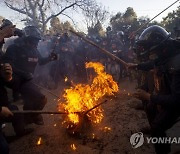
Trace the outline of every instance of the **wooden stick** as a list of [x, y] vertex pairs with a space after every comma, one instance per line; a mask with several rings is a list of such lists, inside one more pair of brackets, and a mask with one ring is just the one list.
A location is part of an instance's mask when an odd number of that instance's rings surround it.
[[59, 99], [62, 99], [60, 97], [49, 90], [43, 87], [36, 83], [32, 82], [34, 85], [47, 92]]
[[104, 101], [96, 105], [92, 108], [88, 110], [84, 113], [84, 115], [88, 114], [88, 113], [101, 105], [107, 102], [107, 100]]
[[129, 65], [127, 63], [118, 57], [114, 55], [105, 49], [101, 47], [92, 41], [82, 36], [78, 33], [72, 30], [69, 30], [69, 31], [77, 36], [82, 39], [86, 42], [92, 45], [93, 46], [94, 46], [99, 49], [100, 49], [100, 51], [104, 53], [110, 57], [114, 60], [117, 60], [115, 61], [119, 62], [127, 67]]
[[[23, 111], [12, 111], [13, 114], [69, 114], [65, 112], [53, 111], [44, 111], [36, 110], [38, 111], [32, 110], [25, 110]], [[75, 113], [77, 113], [76, 111]]]

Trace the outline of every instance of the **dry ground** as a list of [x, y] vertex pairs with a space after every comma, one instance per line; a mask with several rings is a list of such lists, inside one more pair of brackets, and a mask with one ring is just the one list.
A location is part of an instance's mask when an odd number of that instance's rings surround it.
[[[125, 81], [120, 84], [120, 94], [117, 95], [117, 97], [103, 105], [105, 117], [102, 123], [94, 128], [90, 134], [84, 135], [79, 138], [71, 137], [67, 134], [65, 130], [61, 125], [61, 116], [57, 115], [43, 115], [45, 123], [45, 125], [41, 126], [31, 125], [35, 130], [29, 135], [23, 137], [10, 143], [10, 154], [66, 154], [70, 153], [85, 154], [121, 154], [155, 154], [154, 149], [152, 145], [145, 144], [139, 148], [135, 149], [132, 148], [129, 141], [131, 134], [136, 132], [143, 126], [148, 125], [145, 113], [142, 111], [138, 111], [133, 108], [136, 104], [141, 103], [141, 102], [126, 94], [128, 93], [132, 93], [134, 85], [135, 84]], [[51, 95], [45, 93], [48, 97], [48, 103], [44, 110], [56, 110], [57, 103]], [[169, 134], [176, 136], [179, 132], [178, 125], [172, 128], [171, 132]], [[7, 135], [13, 135], [12, 130], [8, 125], [5, 130]], [[42, 144], [38, 146], [36, 144], [39, 137], [43, 138], [42, 139]], [[180, 150], [179, 146], [173, 146], [173, 151], [177, 151]], [[71, 144], [75, 145], [77, 149], [74, 151], [70, 148]], [[109, 131], [105, 131], [103, 128], [106, 126], [112, 129]], [[91, 137], [93, 132], [95, 134], [95, 138]], [[61, 90], [60, 88], [59, 92], [56, 91], [57, 95]]]

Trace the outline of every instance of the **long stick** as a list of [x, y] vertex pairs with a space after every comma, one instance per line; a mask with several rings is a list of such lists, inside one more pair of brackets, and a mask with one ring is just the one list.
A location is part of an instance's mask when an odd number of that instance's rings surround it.
[[[179, 1], [180, 0], [178, 0], [176, 1], [166, 8], [159, 13], [151, 19], [144, 24], [133, 33], [133, 36], [135, 36], [141, 29], [147, 25], [157, 17], [167, 10], [168, 9]], [[131, 35], [130, 38], [132, 37]]]
[[100, 49], [100, 51], [104, 53], [110, 57], [114, 60], [115, 60], [126, 66], [128, 65], [126, 62], [114, 55], [105, 49], [102, 48], [98, 45], [92, 41], [82, 36], [76, 32], [72, 30], [69, 30], [69, 31], [77, 36], [82, 39], [86, 42], [92, 45], [93, 46], [94, 46], [99, 49]]
[[[12, 111], [13, 114], [70, 114], [66, 112], [54, 111], [46, 111], [36, 110], [38, 111], [32, 110], [25, 110], [23, 111]], [[84, 111], [84, 115], [85, 115], [94, 109], [98, 107], [108, 101], [107, 100], [103, 101], [103, 102], [96, 105], [90, 109], [85, 112]], [[73, 112], [73, 114], [77, 114], [81, 112]]]
[[47, 92], [59, 99], [60, 99], [60, 97], [49, 90], [33, 82], [32, 82], [34, 85]]
[[13, 114], [68, 114], [68, 113], [56, 111], [42, 111], [36, 110], [38, 111], [32, 110], [26, 110], [22, 111], [12, 111]]
[[90, 109], [85, 112], [84, 115], [88, 114], [88, 113], [101, 105], [107, 102], [107, 100], [104, 101], [96, 105]]

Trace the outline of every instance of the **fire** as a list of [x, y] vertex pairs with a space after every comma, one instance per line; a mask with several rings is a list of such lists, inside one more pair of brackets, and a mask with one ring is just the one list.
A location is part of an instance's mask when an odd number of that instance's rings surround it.
[[68, 80], [68, 78], [66, 76], [64, 80], [66, 83]]
[[71, 144], [71, 149], [75, 151], [77, 149], [75, 145], [76, 144]]
[[40, 136], [37, 142], [37, 145], [41, 145], [42, 143], [42, 138]]
[[106, 132], [111, 131], [111, 128], [106, 126], [106, 127], [103, 128], [103, 131]]
[[[81, 84], [73, 85], [75, 86], [68, 89], [65, 89], [64, 95], [63, 96], [65, 101], [60, 103], [59, 108], [60, 111], [64, 110], [64, 111], [69, 114], [64, 118], [64, 120], [63, 124], [70, 122], [70, 123], [77, 124], [81, 121], [80, 120], [79, 114], [75, 114], [74, 112], [78, 112], [82, 113], [87, 111], [94, 107], [95, 105], [99, 104], [100, 99], [104, 96], [110, 96], [114, 95], [115, 92], [118, 92], [118, 84], [113, 80], [112, 76], [106, 73], [104, 67], [101, 63], [89, 62], [90, 63], [86, 63], [86, 68], [93, 68], [96, 74], [97, 74], [94, 78], [91, 84]], [[88, 120], [89, 120], [93, 123], [99, 123], [102, 121], [103, 117], [103, 110], [100, 106], [87, 113]]]

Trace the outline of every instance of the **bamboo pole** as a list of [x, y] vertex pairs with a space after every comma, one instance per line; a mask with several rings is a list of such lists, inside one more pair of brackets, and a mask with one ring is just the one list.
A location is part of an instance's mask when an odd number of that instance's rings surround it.
[[[69, 114], [65, 112], [53, 111], [44, 111], [36, 110], [38, 111], [32, 110], [25, 110], [23, 111], [12, 111], [13, 114]], [[76, 111], [76, 113], [77, 113], [77, 112]]]
[[101, 47], [92, 41], [82, 36], [78, 33], [72, 30], [69, 30], [69, 31], [77, 36], [82, 39], [86, 42], [92, 45], [93, 46], [95, 46], [97, 48], [102, 52], [110, 57], [114, 60], [115, 60], [120, 63], [126, 66], [127, 68], [128, 64], [127, 63], [118, 57], [114, 55], [107, 50]]

